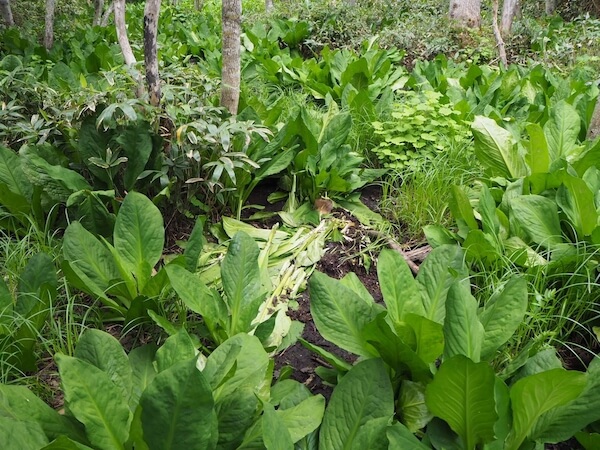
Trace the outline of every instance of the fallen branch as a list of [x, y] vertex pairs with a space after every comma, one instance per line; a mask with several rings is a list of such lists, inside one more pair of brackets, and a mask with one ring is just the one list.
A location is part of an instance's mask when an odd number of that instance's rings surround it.
[[410, 269], [415, 276], [419, 271], [419, 267], [414, 261], [402, 248], [395, 240], [390, 237], [386, 236], [379, 232], [375, 230], [365, 230], [367, 234], [378, 238], [384, 240], [391, 249], [400, 253], [406, 262]]

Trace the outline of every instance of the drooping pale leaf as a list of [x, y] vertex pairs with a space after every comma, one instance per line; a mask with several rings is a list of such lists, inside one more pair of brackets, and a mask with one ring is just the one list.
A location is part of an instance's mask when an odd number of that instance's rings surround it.
[[578, 397], [586, 386], [586, 374], [573, 371], [569, 371], [559, 368], [526, 377], [516, 382], [510, 390], [513, 414], [513, 428], [507, 439], [506, 450], [517, 450], [533, 429], [541, 415], [557, 407], [564, 405]]
[[[66, 229], [63, 242], [63, 254], [66, 260], [74, 267], [85, 275], [89, 281], [102, 291], [106, 291], [111, 285], [112, 280], [119, 279], [119, 274], [113, 256], [107, 248], [78, 222], [73, 222]], [[94, 293], [93, 286], [85, 290], [89, 293]]]
[[550, 117], [544, 126], [544, 132], [548, 144], [548, 148], [551, 159], [553, 161], [563, 156], [568, 156], [572, 150], [576, 147], [581, 124], [581, 120], [575, 108], [563, 100], [557, 103], [554, 107], [550, 109]]
[[193, 358], [197, 355], [197, 351], [195, 343], [185, 329], [186, 328], [182, 328], [174, 335], [169, 337], [161, 347], [156, 352], [156, 368], [159, 373], [167, 369], [173, 365], [181, 361], [187, 361]]
[[403, 320], [405, 314], [409, 313], [413, 313], [417, 315], [424, 315], [425, 313], [418, 284], [416, 282], [411, 271], [403, 257], [399, 253], [392, 250], [383, 250], [379, 255], [377, 267], [378, 277], [381, 290], [388, 312], [389, 316], [394, 322], [398, 323]]
[[289, 432], [276, 412], [273, 406], [266, 401], [263, 405], [262, 427], [263, 441], [267, 450], [293, 450], [294, 447], [292, 439]]
[[65, 416], [59, 414], [24, 386], [0, 384], [0, 417], [7, 418], [14, 422], [24, 421], [25, 422], [31, 421], [40, 424], [46, 436], [50, 439], [54, 439], [61, 435], [66, 435], [78, 439], [84, 439], [84, 434], [80, 428], [75, 425], [75, 423]]
[[528, 235], [532, 241], [545, 247], [550, 247], [563, 242], [563, 240], [556, 202], [548, 198], [537, 195], [523, 195], [512, 198], [510, 202], [511, 216]]
[[323, 396], [319, 395], [312, 395], [296, 405], [282, 410], [283, 404], [276, 412], [283, 424], [290, 434], [292, 442], [296, 443], [301, 439], [314, 431], [318, 428], [322, 421], [325, 409], [325, 400]]
[[189, 449], [194, 448], [210, 449], [215, 436], [218, 431], [211, 388], [200, 371], [196, 367], [196, 361], [194, 357], [186, 361], [180, 361], [157, 375], [142, 395], [140, 402], [142, 409], [142, 425], [145, 440], [151, 450]]
[[196, 313], [201, 315], [208, 321], [213, 321], [224, 324], [227, 318], [227, 311], [225, 302], [220, 297], [213, 295], [212, 291], [200, 280], [200, 278], [182, 267], [175, 264], [168, 264], [165, 268], [172, 286], [175, 291], [187, 308]]
[[28, 421], [15, 421], [5, 417], [0, 417], [0, 434], [3, 450], [38, 450], [48, 444], [48, 440], [43, 431], [39, 423]]
[[156, 375], [156, 370], [153, 363], [157, 349], [155, 345], [151, 344], [147, 344], [140, 347], [136, 347], [129, 353], [128, 358], [132, 373], [132, 392], [130, 400], [130, 407], [132, 410], [136, 407], [143, 392], [152, 381]]
[[109, 375], [96, 367], [84, 361], [58, 353], [55, 357], [58, 366], [67, 405], [73, 414], [86, 428], [86, 433], [91, 444], [103, 450], [123, 449], [123, 443], [128, 439], [129, 425], [132, 417], [127, 403], [127, 399], [123, 398], [122, 389], [111, 381]]
[[130, 192], [125, 198], [121, 206], [115, 223], [114, 234], [114, 246], [117, 253], [129, 271], [135, 274], [140, 291], [151, 276], [151, 271], [161, 257], [164, 244], [164, 228], [162, 215], [156, 206], [145, 195], [135, 192]]
[[580, 395], [565, 405], [554, 408], [541, 415], [532, 430], [530, 434], [532, 438], [544, 442], [554, 443], [565, 441], [589, 424], [600, 419], [600, 358], [595, 358], [588, 367], [586, 384]]
[[484, 336], [484, 327], [478, 319], [477, 314], [478, 304], [476, 300], [471, 294], [469, 287], [459, 281], [455, 281], [451, 286], [448, 292], [446, 303], [446, 317], [443, 325], [445, 346], [444, 349], [444, 358], [448, 359], [456, 355], [464, 355], [477, 364], [480, 359], [482, 341]]
[[378, 359], [371, 359], [360, 362], [347, 374], [342, 379], [334, 391], [325, 413], [320, 431], [320, 440], [319, 450], [336, 450], [352, 448], [353, 443], [360, 428], [369, 421], [378, 418], [391, 418], [394, 411], [394, 401], [391, 383], [383, 362]]
[[109, 375], [112, 382], [122, 389], [122, 397], [128, 401], [133, 386], [132, 375], [132, 370], [126, 354], [120, 343], [108, 333], [94, 329], [87, 329], [78, 340], [74, 356], [79, 359], [88, 362]]
[[375, 317], [376, 313], [372, 307], [368, 305], [356, 293], [339, 282], [319, 272], [315, 272], [309, 280], [309, 285], [311, 300], [310, 305], [311, 313], [317, 328], [324, 338], [346, 350], [360, 355], [367, 356], [371, 354], [361, 333], [364, 326]]
[[251, 330], [251, 323], [258, 313], [258, 309], [264, 298], [264, 293], [261, 283], [260, 268], [258, 262], [259, 250], [257, 245], [251, 237], [242, 232], [238, 232], [230, 243], [226, 255], [221, 266], [222, 283], [230, 313], [229, 336], [233, 336], [240, 332], [247, 332]]
[[498, 417], [495, 409], [494, 392], [495, 379], [493, 370], [486, 362], [475, 363], [468, 358], [459, 354], [443, 362], [431, 383], [426, 387], [426, 403], [432, 414], [446, 421], [450, 426], [462, 439], [465, 444], [465, 448], [473, 449], [478, 445], [492, 441], [494, 437], [494, 424]]
[[426, 426], [433, 417], [425, 402], [425, 384], [418, 382], [413, 382], [409, 380], [403, 380], [401, 385], [398, 406], [400, 411], [402, 423], [412, 432], [414, 433]]
[[583, 179], [567, 175], [563, 179], [563, 185], [559, 187], [556, 193], [556, 202], [569, 219], [569, 223], [573, 225], [580, 239], [590, 235], [596, 227], [598, 220], [598, 213], [596, 209], [594, 194]]
[[542, 127], [537, 123], [531, 123], [526, 126], [526, 128], [530, 138], [528, 152], [526, 156], [527, 163], [530, 169], [532, 174], [543, 173], [548, 173], [551, 161], [547, 142]]
[[494, 352], [502, 345], [510, 339], [522, 321], [526, 311], [528, 302], [527, 295], [527, 283], [523, 278], [515, 277], [509, 280], [502, 290], [496, 293], [492, 297], [483, 307], [479, 314], [479, 319], [485, 331], [481, 348], [481, 356], [483, 360], [493, 356]]
[[519, 153], [518, 148], [511, 133], [498, 125], [493, 119], [481, 116], [476, 116], [472, 125], [473, 134], [475, 138], [475, 154], [485, 169], [493, 176], [500, 176], [506, 178], [517, 178], [527, 175], [527, 168], [524, 159]]
[[424, 450], [431, 450], [430, 448], [423, 444], [421, 442], [416, 436], [401, 423], [398, 422], [388, 428], [386, 432], [390, 444], [389, 449], [401, 449]]
[[427, 318], [443, 325], [446, 312], [445, 304], [448, 290], [455, 279], [460, 280], [465, 280], [468, 276], [463, 260], [464, 256], [460, 247], [455, 245], [443, 245], [432, 250], [421, 266], [418, 274], [415, 280], [420, 284], [423, 295], [423, 301]]

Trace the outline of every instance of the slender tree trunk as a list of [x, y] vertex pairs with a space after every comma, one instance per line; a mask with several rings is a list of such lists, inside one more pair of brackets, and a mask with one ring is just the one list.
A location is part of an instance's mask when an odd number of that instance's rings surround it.
[[556, 8], [556, 0], [546, 0], [545, 5], [545, 11], [547, 15], [551, 15], [555, 13], [554, 12]]
[[271, 11], [273, 8], [274, 7], [273, 0], [265, 0], [265, 8], [267, 12]]
[[507, 57], [505, 49], [505, 45], [498, 24], [498, 20], [499, 0], [493, 0], [493, 11], [492, 26], [498, 50], [499, 56], [500, 61], [503, 67], [507, 67]]
[[199, 11], [201, 10], [203, 5], [203, 1], [201, 0], [194, 0], [194, 5], [196, 10]]
[[94, 0], [94, 13], [93, 26], [97, 26], [101, 24], [103, 14], [104, 6], [104, 0]]
[[240, 92], [240, 71], [241, 73], [240, 52], [241, 18], [242, 6], [241, 0], [222, 0], [222, 70], [221, 93], [221, 106], [225, 107], [229, 110], [231, 114], [237, 114]]
[[125, 0], [114, 0], [114, 8], [115, 24], [117, 37], [126, 65], [131, 66], [135, 64], [136, 60], [128, 39], [125, 17]]
[[5, 25], [5, 26], [10, 27], [15, 25], [10, 4], [10, 0], [0, 0], [0, 14]]
[[106, 10], [103, 15], [100, 24], [101, 27], [105, 27], [109, 25], [108, 24], [111, 14], [114, 12], [115, 4], [113, 1]]
[[146, 72], [146, 81], [150, 99], [150, 103], [154, 106], [159, 106], [161, 97], [160, 78], [159, 79], [157, 52], [157, 34], [158, 20], [161, 0], [147, 0], [144, 12], [144, 52]]
[[502, 13], [501, 28], [500, 26], [502, 36], [509, 36], [511, 32], [513, 21], [517, 14], [519, 10], [519, 0], [504, 0], [503, 5]]
[[45, 26], [44, 41], [44, 45], [46, 49], [51, 49], [53, 45], [54, 39], [54, 33], [53, 29], [54, 25], [55, 5], [55, 0], [46, 0]]
[[470, 28], [480, 27], [481, 23], [481, 0], [450, 0], [449, 18], [459, 26]]
[[587, 138], [591, 140], [595, 139], [600, 136], [600, 98], [596, 103], [595, 107], [590, 124], [588, 130], [587, 134]]

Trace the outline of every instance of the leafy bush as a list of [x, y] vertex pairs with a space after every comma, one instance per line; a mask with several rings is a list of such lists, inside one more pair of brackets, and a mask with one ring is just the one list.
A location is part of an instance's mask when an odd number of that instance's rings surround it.
[[468, 127], [460, 120], [461, 114], [449, 105], [441, 103], [442, 94], [426, 90], [421, 92], [405, 91], [397, 95], [397, 99], [390, 114], [391, 118], [384, 122], [373, 122], [373, 127], [377, 135], [381, 136], [381, 141], [379, 145], [371, 150], [377, 157], [381, 166], [390, 169], [402, 169], [417, 159], [423, 164], [427, 164], [427, 159], [433, 159], [440, 152], [453, 145], [460, 146], [465, 144], [468, 139]]

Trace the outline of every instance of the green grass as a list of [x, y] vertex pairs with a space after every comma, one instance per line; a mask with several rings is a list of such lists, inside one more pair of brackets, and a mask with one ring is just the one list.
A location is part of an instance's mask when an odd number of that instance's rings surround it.
[[435, 158], [422, 160], [414, 159], [411, 164], [403, 170], [392, 173], [383, 185], [383, 194], [381, 204], [381, 210], [383, 215], [396, 225], [395, 233], [397, 238], [404, 242], [419, 243], [424, 242], [423, 226], [428, 225], [438, 225], [449, 227], [453, 224], [448, 207], [451, 185], [471, 184], [481, 173], [477, 162], [473, 155], [471, 143], [466, 146], [449, 145], [444, 152], [438, 153]]

